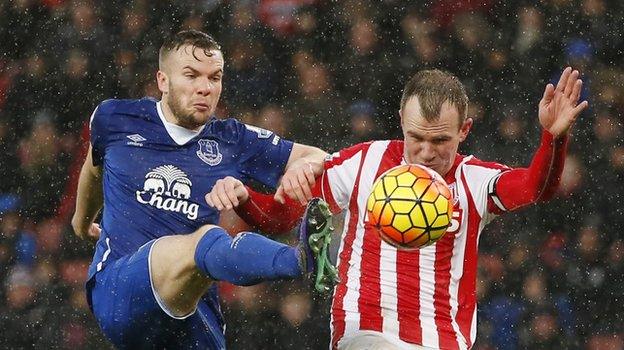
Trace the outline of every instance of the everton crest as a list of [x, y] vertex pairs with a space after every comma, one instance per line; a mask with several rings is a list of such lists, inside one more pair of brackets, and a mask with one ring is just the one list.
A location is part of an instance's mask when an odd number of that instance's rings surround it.
[[222, 155], [218, 148], [218, 143], [214, 140], [201, 139], [198, 141], [199, 147], [196, 153], [201, 160], [209, 165], [214, 166], [220, 164], [222, 159]]

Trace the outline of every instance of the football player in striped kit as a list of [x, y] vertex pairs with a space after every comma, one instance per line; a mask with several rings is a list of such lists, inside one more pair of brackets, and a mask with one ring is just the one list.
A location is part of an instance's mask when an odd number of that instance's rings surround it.
[[[324, 171], [311, 189], [285, 185], [287, 192], [304, 203], [313, 196], [325, 198], [333, 213], [346, 212], [337, 262], [340, 282], [334, 290], [331, 314], [331, 349], [470, 349], [474, 343], [476, 335], [476, 285], [478, 240], [484, 226], [500, 214], [551, 198], [557, 189], [563, 169], [570, 128], [578, 116], [588, 105], [587, 101], [579, 102], [582, 83], [578, 71], [566, 67], [557, 85], [548, 84], [539, 105], [539, 122], [542, 128], [541, 142], [529, 166], [524, 168], [512, 168], [496, 162], [488, 162], [457, 153], [459, 145], [468, 135], [473, 122], [467, 115], [468, 98], [463, 85], [455, 76], [441, 70], [429, 70], [416, 73], [404, 88], [400, 109], [401, 125], [405, 139], [367, 142], [337, 152], [327, 158]], [[453, 221], [446, 235], [435, 244], [418, 250], [402, 250], [385, 243], [366, 219], [366, 203], [374, 181], [387, 170], [401, 164], [423, 164], [442, 175], [455, 196]], [[225, 179], [215, 185], [214, 191], [225, 191], [225, 184], [243, 200], [236, 212], [246, 221], [266, 231], [277, 231], [292, 228], [301, 212], [301, 205], [287, 199], [283, 205], [269, 196], [255, 193], [232, 179]], [[277, 198], [282, 203], [284, 196], [278, 193]]]

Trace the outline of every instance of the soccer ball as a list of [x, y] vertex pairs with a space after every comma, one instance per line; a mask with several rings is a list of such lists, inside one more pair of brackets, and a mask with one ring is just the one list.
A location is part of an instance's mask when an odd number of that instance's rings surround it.
[[379, 234], [384, 241], [398, 248], [414, 249], [426, 247], [438, 241], [446, 232], [451, 222], [453, 210], [453, 202], [451, 192], [443, 178], [434, 171], [424, 166], [411, 164], [394, 167], [383, 174], [375, 181], [367, 202], [368, 222], [378, 229]]

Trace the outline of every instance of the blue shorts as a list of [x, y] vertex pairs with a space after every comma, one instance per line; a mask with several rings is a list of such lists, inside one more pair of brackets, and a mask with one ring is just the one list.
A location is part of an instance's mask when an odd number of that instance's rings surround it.
[[199, 303], [196, 311], [186, 317], [176, 318], [167, 311], [160, 301], [151, 284], [149, 260], [151, 248], [156, 240], [152, 240], [143, 246], [136, 252], [111, 262], [87, 281], [87, 298], [94, 314], [103, 332], [118, 349], [225, 349], [224, 326], [218, 303], [216, 286], [212, 288]]

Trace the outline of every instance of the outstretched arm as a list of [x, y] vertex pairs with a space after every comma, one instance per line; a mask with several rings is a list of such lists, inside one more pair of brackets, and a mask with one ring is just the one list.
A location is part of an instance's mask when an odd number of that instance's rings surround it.
[[99, 225], [92, 223], [103, 204], [103, 198], [102, 183], [101, 168], [93, 165], [92, 154], [92, 149], [90, 145], [85, 162], [80, 173], [77, 191], [76, 202], [76, 208], [71, 222], [73, 230], [77, 236], [83, 239], [96, 240], [99, 238], [100, 230]]
[[543, 129], [541, 143], [528, 168], [518, 168], [502, 173], [492, 188], [490, 208], [493, 212], [513, 210], [529, 204], [550, 199], [554, 194], [559, 184], [564, 165], [570, 128], [580, 114], [588, 105], [587, 101], [577, 103], [580, 97], [582, 82], [579, 78], [579, 72], [568, 67], [564, 70], [556, 88], [551, 83], [546, 86], [543, 97], [539, 104], [539, 120]]
[[[297, 200], [292, 199], [286, 195], [284, 198], [284, 203], [277, 202], [272, 194], [264, 194], [254, 191], [246, 186], [239, 180], [233, 177], [229, 176], [217, 181], [211, 192], [206, 195], [206, 200], [209, 205], [221, 211], [227, 209], [233, 208], [238, 216], [247, 224], [261, 231], [273, 234], [280, 234], [287, 233], [296, 226], [304, 211], [305, 207]], [[320, 192], [316, 185], [311, 191], [311, 195], [318, 196]]]

